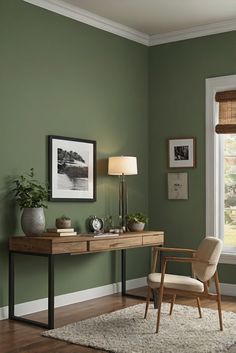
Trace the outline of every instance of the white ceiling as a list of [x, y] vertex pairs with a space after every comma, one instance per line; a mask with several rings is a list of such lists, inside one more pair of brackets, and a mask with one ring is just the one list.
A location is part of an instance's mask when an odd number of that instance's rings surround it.
[[152, 35], [181, 30], [228, 20], [236, 19], [236, 0], [65, 0], [65, 2], [74, 5], [98, 15], [127, 26], [147, 34]]
[[23, 0], [26, 2], [42, 7], [46, 9], [88, 24], [95, 27], [105, 30], [146, 45], [153, 45], [180, 40], [229, 31], [236, 30], [236, 0]]

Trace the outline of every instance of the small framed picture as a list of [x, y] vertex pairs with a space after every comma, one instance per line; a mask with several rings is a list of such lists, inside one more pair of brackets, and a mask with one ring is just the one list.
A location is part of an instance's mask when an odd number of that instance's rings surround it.
[[174, 138], [168, 139], [168, 167], [171, 168], [191, 168], [195, 167], [195, 138], [191, 137], [192, 138]]
[[49, 182], [49, 188], [50, 192], [49, 199], [51, 201], [96, 201], [96, 142], [91, 140], [87, 140], [75, 138], [71, 138], [59, 136], [54, 136], [50, 135], [48, 138], [48, 160]]
[[187, 200], [188, 198], [188, 174], [186, 173], [168, 173], [168, 199], [171, 200], [178, 200], [182, 199], [183, 200]]

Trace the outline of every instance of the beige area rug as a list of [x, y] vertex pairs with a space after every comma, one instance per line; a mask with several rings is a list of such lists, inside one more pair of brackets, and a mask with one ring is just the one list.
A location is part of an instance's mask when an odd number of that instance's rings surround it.
[[168, 316], [169, 308], [169, 304], [164, 303], [162, 307], [162, 312], [160, 330], [158, 334], [155, 333], [156, 321], [156, 311], [151, 304], [147, 320], [143, 319], [145, 304], [140, 304], [107, 314], [70, 324], [60, 328], [44, 332], [43, 335], [49, 337], [77, 344], [105, 350], [109, 352], [122, 353], [211, 353], [236, 352], [233, 345], [236, 341], [236, 314], [231, 312], [223, 312], [224, 331], [219, 331], [218, 312], [214, 310], [203, 308], [203, 318], [199, 319], [197, 308], [175, 304], [172, 316]]

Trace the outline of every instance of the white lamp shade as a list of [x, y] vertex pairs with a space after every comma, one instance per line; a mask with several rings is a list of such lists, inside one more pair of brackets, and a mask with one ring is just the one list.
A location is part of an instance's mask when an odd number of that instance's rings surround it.
[[121, 174], [128, 175], [134, 175], [138, 174], [137, 167], [137, 159], [136, 157], [128, 156], [118, 156], [114, 157], [109, 157], [108, 164], [108, 174], [111, 175], [123, 175]]

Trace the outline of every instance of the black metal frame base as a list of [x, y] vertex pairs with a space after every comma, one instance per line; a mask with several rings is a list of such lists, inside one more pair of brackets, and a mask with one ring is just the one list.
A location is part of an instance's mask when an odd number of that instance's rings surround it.
[[[55, 257], [63, 254], [52, 255], [54, 254], [44, 254], [16, 251], [11, 251], [10, 249], [9, 254], [9, 319], [14, 320], [44, 328], [49, 329], [54, 329], [54, 261]], [[48, 258], [48, 322], [46, 323], [34, 320], [15, 315], [15, 272], [14, 267], [15, 254], [41, 256]], [[145, 300], [145, 297], [131, 294], [126, 292], [126, 249], [121, 249], [121, 276], [122, 290], [121, 292], [122, 296], [131, 297], [136, 299], [140, 299]], [[153, 292], [154, 305], [156, 308], [156, 297]]]
[[[50, 254], [42, 254], [25, 252], [15, 251], [9, 251], [9, 319], [18, 321], [49, 329], [54, 328], [54, 255]], [[45, 323], [38, 321], [25, 318], [15, 315], [15, 268], [14, 264], [15, 254], [31, 255], [47, 257], [48, 261], [48, 321], [49, 322]]]

